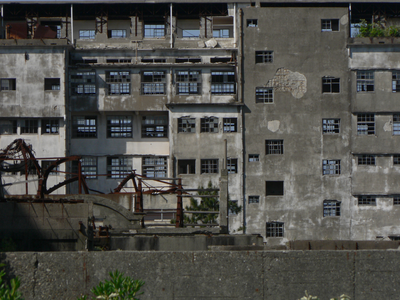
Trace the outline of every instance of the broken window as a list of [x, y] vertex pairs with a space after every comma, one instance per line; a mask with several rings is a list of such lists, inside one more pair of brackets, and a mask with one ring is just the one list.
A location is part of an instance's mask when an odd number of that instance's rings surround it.
[[178, 133], [195, 133], [196, 131], [196, 120], [195, 118], [181, 117], [183, 118], [178, 118]]
[[215, 71], [211, 71], [211, 93], [214, 94], [233, 94], [236, 92], [235, 73], [230, 71], [223, 71], [219, 72]]
[[364, 195], [362, 196], [358, 196], [358, 205], [370, 205], [375, 206], [376, 204], [376, 198], [374, 196], [370, 196]]
[[28, 133], [38, 133], [38, 120], [32, 119], [26, 119], [20, 121], [20, 126], [21, 134]]
[[189, 160], [178, 160], [178, 174], [195, 174], [195, 159], [191, 159]]
[[373, 114], [358, 114], [357, 117], [357, 134], [360, 135], [374, 135], [375, 133], [375, 115]]
[[253, 196], [249, 196], [248, 199], [248, 203], [251, 204], [258, 204], [259, 202], [260, 196], [251, 195]]
[[393, 156], [393, 165], [400, 165], [400, 154], [396, 154], [394, 155]]
[[107, 137], [112, 138], [131, 138], [132, 136], [132, 116], [107, 116]]
[[217, 159], [201, 159], [201, 174], [206, 173], [218, 173], [218, 166], [219, 160]]
[[4, 78], [2, 79], [1, 80], [1, 91], [17, 90], [16, 89], [16, 79], [14, 78]]
[[177, 94], [182, 95], [196, 94], [200, 94], [201, 92], [201, 72], [199, 71], [194, 71], [188, 70], [186, 71], [176, 71], [176, 88]]
[[393, 131], [393, 135], [400, 135], [400, 114], [394, 114], [393, 117], [393, 128], [392, 126]]
[[256, 19], [247, 19], [246, 22], [247, 27], [258, 27], [258, 20]]
[[258, 162], [259, 160], [259, 154], [249, 154], [248, 161], [251, 162]]
[[400, 92], [400, 71], [392, 71], [392, 91], [395, 92]]
[[283, 237], [284, 235], [284, 223], [282, 222], [267, 222], [266, 225], [266, 237]]
[[273, 51], [256, 51], [255, 54], [255, 63], [273, 63]]
[[110, 71], [106, 73], [106, 80], [108, 88], [108, 91], [109, 95], [115, 95], [130, 94], [130, 72], [128, 71]]
[[[60, 37], [61, 39], [61, 31], [62, 25], [61, 21], [41, 21], [40, 24], [41, 25], [49, 29], [54, 32], [55, 32], [55, 38], [59, 39]], [[37, 36], [37, 32], [35, 32], [35, 37], [33, 38], [40, 38], [38, 37]], [[47, 36], [47, 34], [44, 35]]]
[[394, 198], [393, 196], [393, 205], [400, 205], [400, 197], [399, 196], [395, 196]]
[[95, 39], [95, 30], [79, 30], [79, 39]]
[[223, 118], [223, 132], [227, 133], [232, 132], [237, 132], [237, 118]]
[[107, 177], [110, 178], [115, 179], [119, 179], [124, 178], [132, 172], [132, 158], [130, 157], [125, 157], [122, 156], [118, 157], [108, 157], [107, 160]]
[[284, 195], [284, 181], [266, 181], [266, 196], [279, 196]]
[[357, 71], [357, 92], [373, 92], [374, 90], [374, 71]]
[[108, 30], [108, 38], [126, 38], [126, 30], [124, 29], [111, 29], [113, 30]]
[[234, 174], [238, 172], [238, 160], [235, 158], [228, 158], [227, 161], [227, 168], [228, 174]]
[[[47, 172], [45, 171], [56, 161], [54, 160], [42, 160], [41, 165], [43, 172]], [[59, 165], [52, 169], [52, 171], [48, 174], [53, 175], [57, 175], [60, 166]]]
[[217, 117], [204, 117], [206, 118], [201, 118], [201, 132], [217, 133], [219, 132], [218, 119]]
[[323, 203], [323, 215], [324, 217], [335, 216], [340, 216], [341, 212], [340, 210], [341, 204], [342, 203], [336, 200], [324, 200]]
[[358, 165], [375, 165], [376, 155], [359, 155], [357, 156], [358, 160]]
[[60, 90], [60, 78], [45, 78], [45, 90]]
[[142, 72], [142, 94], [145, 95], [150, 95], [165, 94], [165, 72], [163, 71], [146, 71]]
[[41, 124], [41, 133], [44, 134], [58, 134], [59, 132], [59, 120], [57, 119], [42, 119]]
[[322, 19], [321, 22], [321, 31], [339, 31], [339, 19]]
[[322, 130], [323, 134], [335, 134], [340, 133], [340, 119], [323, 119], [322, 122]]
[[142, 175], [153, 178], [160, 178], [167, 177], [167, 158], [165, 157], [160, 157], [153, 156], [149, 157], [143, 157], [142, 160]]
[[2, 135], [17, 134], [18, 125], [17, 124], [17, 120], [8, 120], [0, 119], [0, 134]]
[[267, 155], [272, 154], [284, 154], [283, 144], [283, 140], [266, 140], [266, 153]]
[[210, 58], [210, 62], [213, 63], [233, 63], [234, 61], [233, 57], [229, 56], [230, 57], [214, 57]]
[[256, 103], [273, 103], [274, 101], [274, 97], [273, 88], [271, 87], [256, 87]]
[[337, 175], [341, 174], [340, 160], [323, 160], [322, 165], [323, 175]]
[[323, 77], [322, 80], [322, 93], [339, 93], [340, 91], [340, 78], [327, 77]]
[[[93, 157], [85, 156], [87, 157], [82, 157], [80, 161], [81, 163], [81, 169], [82, 175], [84, 175], [86, 180], [87, 179], [97, 179], [97, 157]], [[76, 174], [78, 173], [78, 161], [73, 161], [73, 173]]]
[[226, 17], [213, 17], [213, 37], [216, 38], [229, 38], [233, 37], [233, 17], [228, 16]]
[[175, 61], [175, 63], [201, 63], [201, 58], [176, 58]]
[[141, 61], [143, 63], [166, 63], [166, 59], [154, 58], [142, 58]]
[[143, 116], [142, 119], [142, 138], [160, 138], [167, 137], [168, 127], [168, 116], [164, 115], [160, 115], [158, 116]]
[[165, 36], [165, 25], [160, 23], [161, 24], [145, 24], [144, 27], [144, 38], [161, 38]]
[[178, 19], [177, 22], [177, 37], [180, 38], [199, 38], [200, 32], [200, 21], [197, 17], [197, 19]]
[[131, 63], [131, 59], [106, 59], [106, 62], [109, 63]]
[[97, 117], [95, 116], [73, 116], [72, 123], [72, 137], [75, 138], [96, 138], [97, 136]]
[[84, 95], [95, 94], [96, 92], [96, 73], [93, 71], [83, 71], [79, 72], [76, 72], [72, 73], [70, 77], [71, 89], [71, 94], [74, 95]]

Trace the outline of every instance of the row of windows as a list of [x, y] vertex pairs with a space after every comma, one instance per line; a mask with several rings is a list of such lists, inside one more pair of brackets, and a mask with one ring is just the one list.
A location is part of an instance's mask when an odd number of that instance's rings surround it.
[[[219, 133], [219, 118], [215, 117], [206, 117], [200, 119], [200, 132]], [[196, 118], [183, 117], [178, 119], [178, 133], [196, 133]], [[223, 118], [223, 132], [226, 133], [233, 132], [237, 132], [237, 118]]]
[[37, 134], [40, 128], [41, 134], [59, 134], [59, 119], [18, 119], [20, 120], [12, 119], [2, 119], [0, 122], [0, 135], [15, 134]]
[[[0, 78], [0, 83], [1, 91], [11, 91], [16, 90], [16, 79], [14, 78], [2, 78], [1, 80]], [[44, 81], [44, 90], [51, 90], [56, 91], [60, 90], [60, 78], [45, 78]]]
[[[375, 165], [376, 163], [376, 159], [377, 155], [371, 154], [365, 154], [363, 155], [357, 155], [357, 161], [358, 165]], [[400, 154], [396, 154], [392, 156], [393, 164], [394, 165], [400, 165]]]
[[[183, 160], [178, 160], [178, 174], [196, 174], [196, 159], [185, 159]], [[201, 174], [210, 173], [219, 173], [219, 159], [201, 159], [200, 165], [201, 169], [200, 172]], [[227, 170], [229, 174], [234, 174], [238, 172], [238, 158], [227, 158]]]
[[[339, 19], [321, 19], [321, 30], [322, 32], [335, 31], [339, 31]], [[252, 28], [257, 28], [258, 26], [258, 19], [247, 19], [246, 22], [246, 26]]]

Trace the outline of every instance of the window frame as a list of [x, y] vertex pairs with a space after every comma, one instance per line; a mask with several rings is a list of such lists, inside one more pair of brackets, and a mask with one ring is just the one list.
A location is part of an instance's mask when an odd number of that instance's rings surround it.
[[284, 181], [266, 181], [266, 196], [284, 196]]
[[267, 63], [267, 64], [275, 62], [274, 61], [274, 51], [272, 50], [263, 50], [259, 51], [255, 51], [255, 64], [262, 64]]
[[376, 131], [376, 129], [375, 114], [372, 114], [365, 113], [361, 114], [357, 114], [357, 135], [375, 135]]
[[325, 134], [340, 134], [340, 121], [342, 121], [338, 118], [324, 118], [326, 119], [322, 119], [322, 133]]
[[[106, 119], [107, 119], [107, 138], [132, 138], [133, 136], [132, 132], [133, 130], [133, 123], [132, 116], [130, 115], [108, 115]], [[126, 120], [129, 122], [124, 122]]]
[[227, 168], [228, 174], [237, 174], [238, 172], [238, 159], [236, 158], [227, 158]]
[[325, 94], [335, 94], [340, 93], [340, 78], [332, 77], [322, 77], [322, 93]]
[[272, 87], [256, 87], [255, 91], [255, 95], [256, 103], [274, 103], [274, 88]]
[[94, 29], [80, 29], [79, 32], [79, 39], [88, 40], [88, 39], [90, 40], [95, 39], [96, 35], [96, 30]]
[[132, 170], [132, 157], [124, 156], [108, 156], [107, 159], [107, 179], [122, 179], [131, 174]]
[[400, 92], [400, 71], [392, 71], [392, 91], [393, 93]]
[[[339, 19], [321, 19], [321, 32], [336, 32], [340, 31], [340, 24]], [[337, 24], [334, 24], [335, 22]], [[334, 20], [334, 23], [333, 22]]]
[[1, 78], [0, 81], [0, 88], [2, 92], [15, 91], [16, 91], [16, 78]]
[[[72, 116], [72, 138], [97, 138], [98, 129], [97, 127], [98, 123], [97, 120], [97, 116], [89, 115], [83, 116], [79, 115], [77, 116]], [[81, 122], [83, 119], [83, 124], [78, 124], [80, 118]], [[79, 128], [82, 128], [83, 126], [82, 133], [80, 133]]]
[[201, 159], [201, 174], [218, 174], [219, 172], [219, 159]]
[[393, 158], [393, 164], [394, 166], [399, 165], [400, 165], [400, 154], [394, 154], [392, 160]]
[[[167, 138], [168, 136], [168, 116], [166, 115], [144, 115], [143, 117], [142, 115], [141, 126], [141, 137], [144, 138]], [[149, 123], [147, 122], [150, 121]]]
[[237, 118], [223, 118], [223, 132], [226, 133], [236, 133], [237, 131]]
[[[148, 178], [166, 178], [168, 174], [168, 166], [167, 157], [163, 156], [146, 156], [142, 158], [142, 175]], [[152, 176], [150, 175], [153, 174]]]
[[283, 155], [284, 153], [284, 140], [282, 139], [274, 139], [270, 140], [265, 140], [265, 154], [268, 155]]
[[0, 135], [9, 135], [18, 134], [18, 123], [17, 119], [0, 119]]
[[274, 221], [272, 222], [267, 222], [266, 225], [266, 237], [284, 237], [284, 222], [278, 222]]
[[258, 162], [260, 161], [259, 154], [249, 154], [248, 157], [248, 162]]
[[374, 92], [374, 71], [372, 70], [358, 70], [356, 73], [356, 89], [357, 93], [370, 93]]
[[236, 94], [236, 75], [235, 71], [227, 70], [212, 70], [211, 73], [211, 94], [214, 95], [229, 95]]
[[176, 120], [178, 121], [177, 123], [178, 133], [196, 133], [196, 118], [185, 117], [181, 117]]
[[326, 159], [322, 160], [322, 175], [341, 175], [341, 160], [337, 159]]
[[204, 117], [200, 119], [200, 132], [203, 133], [219, 133], [219, 119], [220, 118], [211, 116], [212, 117]]
[[92, 71], [77, 71], [71, 72], [70, 77], [71, 95], [75, 96], [96, 95], [96, 74], [95, 70], [90, 70]]
[[83, 156], [81, 159], [81, 169], [82, 175], [86, 176], [85, 177], [85, 179], [97, 179], [98, 177], [98, 158], [93, 156]]
[[42, 135], [47, 134], [59, 134], [60, 122], [60, 120], [58, 119], [42, 119], [41, 122], [41, 133]]
[[323, 217], [339, 217], [341, 214], [341, 202], [336, 200], [324, 200], [323, 203]]
[[179, 95], [199, 95], [201, 94], [202, 86], [202, 74], [200, 70], [176, 70], [175, 72], [175, 76], [176, 94]]
[[259, 204], [260, 200], [260, 196], [258, 195], [249, 195], [248, 198], [248, 204]]
[[[38, 119], [21, 119], [19, 122], [20, 130], [20, 134], [38, 134], [39, 130], [39, 124]], [[29, 124], [26, 124], [27, 123]]]
[[358, 201], [357, 200], [358, 205], [376, 206], [376, 198], [375, 196], [367, 195], [360, 195], [357, 197]]
[[191, 175], [196, 174], [196, 159], [178, 159], [177, 164], [178, 175]]
[[60, 91], [61, 87], [60, 80], [60, 78], [44, 78], [44, 90], [47, 91]]
[[108, 95], [112, 96], [117, 95], [129, 95], [131, 92], [131, 76], [130, 71], [106, 71], [106, 81], [107, 85]]
[[[108, 38], [113, 38], [111, 39], [120, 38], [127, 38], [127, 30], [125, 29], [109, 29], [108, 32]], [[117, 34], [117, 33], [121, 32], [121, 35]], [[115, 37], [114, 35], [115, 33]]]
[[156, 71], [143, 70], [142, 72], [141, 70], [141, 94], [144, 95], [165, 95], [166, 93], [166, 78], [165, 76], [166, 72], [162, 70]]
[[376, 155], [366, 154], [362, 154], [364, 155], [357, 155], [357, 164], [360, 165], [371, 165], [375, 166], [376, 164]]
[[400, 135], [400, 114], [393, 114], [393, 120], [392, 131], [392, 135], [396, 136], [399, 135]]
[[152, 21], [154, 22], [145, 22], [143, 26], [143, 38], [155, 38], [153, 39], [165, 38], [166, 34], [166, 29], [165, 22], [156, 22]]
[[257, 28], [258, 26], [258, 19], [246, 19], [246, 27], [251, 28]]

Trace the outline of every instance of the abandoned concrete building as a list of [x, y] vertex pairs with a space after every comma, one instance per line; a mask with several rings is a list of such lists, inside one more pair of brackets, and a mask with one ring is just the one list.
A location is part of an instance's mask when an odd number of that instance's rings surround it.
[[[297, 1], [161, 1], [27, 1], [1, 1], [0, 54], [0, 148], [4, 149], [16, 139], [23, 139], [32, 146], [44, 169], [56, 158], [75, 155], [81, 156], [81, 169], [91, 190], [107, 193], [114, 188], [132, 171], [150, 178], [182, 178], [183, 186], [191, 188], [218, 186], [221, 170], [227, 169], [229, 198], [241, 207], [241, 212], [229, 214], [230, 233], [261, 234], [269, 244], [283, 244], [291, 240], [355, 240], [400, 239], [400, 225], [397, 215], [400, 211], [400, 100], [400, 37], [358, 37], [361, 20], [395, 29], [400, 23], [400, 5], [395, 2], [321, 0]], [[37, 188], [34, 168], [28, 179], [16, 172], [4, 172], [1, 179], [6, 194], [15, 195], [34, 193]], [[78, 165], [71, 161], [51, 173], [48, 179], [54, 184], [76, 170]], [[58, 189], [54, 194], [76, 194], [79, 185], [72, 184]], [[7, 161], [3, 166], [12, 168], [13, 162]]]

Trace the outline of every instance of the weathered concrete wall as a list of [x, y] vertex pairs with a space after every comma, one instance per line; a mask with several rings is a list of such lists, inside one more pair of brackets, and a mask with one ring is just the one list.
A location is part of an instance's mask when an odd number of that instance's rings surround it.
[[145, 281], [144, 292], [140, 299], [279, 299], [298, 299], [303, 296], [305, 290], [323, 300], [339, 296], [344, 293], [350, 296], [352, 300], [383, 299], [397, 299], [400, 286], [398, 264], [400, 263], [398, 251], [250, 251], [229, 251], [213, 252], [200, 251], [196, 252], [86, 252], [64, 253], [5, 253], [0, 256], [0, 263], [6, 263], [10, 276], [19, 276], [22, 281], [21, 290], [25, 299], [75, 299], [82, 293], [87, 293], [94, 286], [108, 278], [108, 272], [118, 270], [133, 278]]

